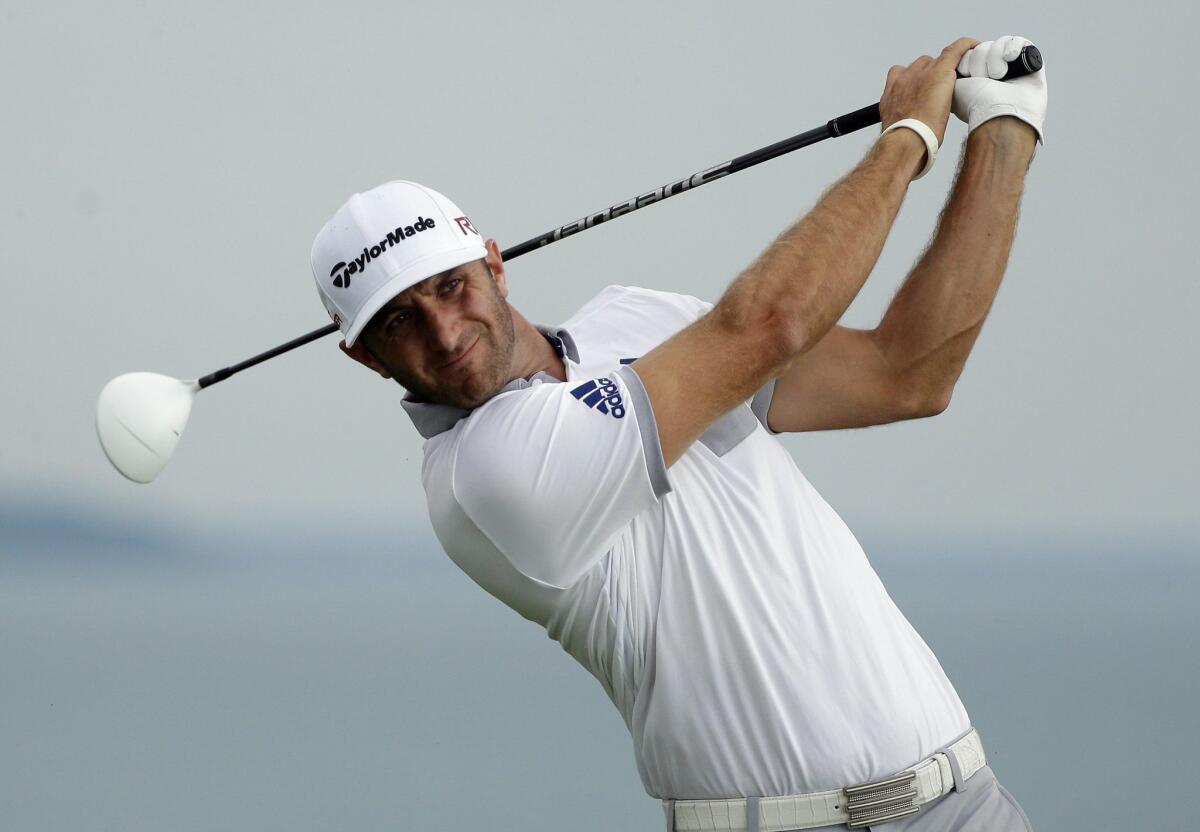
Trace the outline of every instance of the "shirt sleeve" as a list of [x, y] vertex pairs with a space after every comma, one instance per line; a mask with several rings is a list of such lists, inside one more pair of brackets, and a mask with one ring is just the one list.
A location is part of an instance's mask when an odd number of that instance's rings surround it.
[[471, 415], [453, 462], [452, 490], [466, 515], [519, 572], [542, 583], [563, 588], [575, 583], [611, 546], [635, 516], [654, 505], [670, 488], [652, 408], [637, 372], [627, 365], [606, 376], [579, 383], [534, 383], [533, 387], [501, 394]]
[[[664, 317], [671, 321], [670, 332], [673, 333], [694, 322], [712, 310], [715, 305], [710, 302], [688, 295], [641, 288], [631, 289], [625, 288], [625, 292], [636, 292], [638, 297], [643, 297], [654, 305], [656, 317], [662, 316], [662, 309], [666, 308], [672, 311]], [[757, 421], [772, 435], [779, 434], [768, 425], [767, 415], [774, 392], [775, 380], [771, 379], [750, 400], [750, 409]]]
[[772, 435], [779, 435], [779, 431], [774, 430], [768, 423], [768, 413], [773, 397], [776, 383], [776, 379], [772, 379], [755, 394], [751, 401], [751, 410], [765, 430]]

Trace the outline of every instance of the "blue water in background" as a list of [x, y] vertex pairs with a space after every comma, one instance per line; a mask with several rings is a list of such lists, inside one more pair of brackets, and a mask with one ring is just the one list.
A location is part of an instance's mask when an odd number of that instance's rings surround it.
[[[596, 683], [537, 628], [486, 595], [449, 562], [425, 528], [342, 539], [292, 533], [223, 533], [102, 521], [83, 512], [10, 505], [0, 513], [0, 828], [14, 830], [261, 830], [388, 829], [659, 830], [661, 810], [641, 789], [626, 728]], [[1196, 542], [1163, 534], [1152, 540], [903, 540], [879, 532], [860, 536], [892, 596], [938, 655], [984, 738], [992, 766], [1041, 830], [1197, 828], [1183, 815], [1200, 728], [1194, 707], [1199, 686]]]

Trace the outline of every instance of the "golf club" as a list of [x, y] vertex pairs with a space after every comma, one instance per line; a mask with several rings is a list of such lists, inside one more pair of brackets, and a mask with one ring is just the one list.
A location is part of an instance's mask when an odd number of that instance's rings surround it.
[[[102, 448], [111, 463], [122, 475], [140, 484], [152, 481], [168, 462], [186, 426], [195, 393], [248, 368], [339, 330], [336, 324], [331, 323], [267, 351], [190, 382], [146, 371], [124, 374], [110, 381], [101, 391], [97, 405], [96, 428]], [[882, 122], [879, 107], [876, 103], [832, 119], [826, 124], [740, 156], [617, 203], [504, 250], [501, 255], [505, 262], [580, 232], [713, 181], [831, 137], [839, 137]], [[1042, 66], [1042, 56], [1036, 46], [1028, 45], [1008, 66], [1004, 81], [1037, 72]]]

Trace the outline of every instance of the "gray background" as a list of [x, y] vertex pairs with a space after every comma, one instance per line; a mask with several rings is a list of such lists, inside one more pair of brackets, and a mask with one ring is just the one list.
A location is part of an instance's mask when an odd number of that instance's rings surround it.
[[[805, 473], [854, 528], [899, 604], [938, 654], [986, 739], [996, 771], [1043, 829], [1124, 829], [1154, 818], [1169, 794], [1186, 794], [1199, 731], [1187, 692], [1196, 688], [1197, 452], [1189, 430], [1197, 410], [1192, 136], [1197, 133], [1186, 42], [1199, 17], [1191, 5], [1031, 4], [529, 4], [7, 4], [0, 9], [5, 130], [0, 178], [7, 325], [0, 330], [0, 812], [11, 829], [657, 829], [659, 811], [640, 789], [625, 728], [597, 685], [539, 631], [481, 592], [444, 557], [431, 536], [419, 484], [420, 442], [398, 405], [400, 391], [340, 356], [331, 337], [204, 393], [172, 465], [148, 488], [124, 482], [101, 455], [91, 426], [96, 393], [111, 376], [139, 369], [192, 378], [326, 323], [306, 261], [312, 235], [348, 194], [392, 178], [415, 178], [449, 194], [502, 247], [669, 180], [800, 131], [877, 99], [887, 67], [936, 50], [957, 35], [1028, 34], [1046, 53], [1053, 97], [1006, 282], [947, 413], [921, 423], [784, 438]], [[534, 321], [559, 322], [607, 283], [645, 285], [715, 299], [729, 280], [866, 150], [865, 133], [807, 149], [521, 259], [511, 267], [512, 302]], [[844, 322], [872, 327], [931, 230], [965, 129], [953, 122], [939, 166], [913, 188], [877, 269]], [[1114, 785], [1134, 780], [1145, 792], [1114, 801]]]

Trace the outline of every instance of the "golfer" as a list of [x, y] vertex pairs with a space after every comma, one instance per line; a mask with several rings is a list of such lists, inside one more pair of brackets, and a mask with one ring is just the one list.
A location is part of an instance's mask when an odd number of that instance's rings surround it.
[[[484, 589], [545, 630], [597, 678], [627, 723], [644, 788], [662, 801], [668, 829], [773, 831], [845, 826], [921, 830], [1027, 830], [1025, 815], [988, 768], [982, 741], [933, 653], [893, 603], [853, 535], [802, 474], [774, 434], [868, 426], [935, 415], [944, 410], [1001, 282], [1015, 229], [1024, 178], [1039, 140], [1046, 106], [1045, 72], [1006, 83], [992, 80], [1028, 40], [1008, 38], [984, 43], [968, 38], [888, 72], [880, 106], [884, 130], [863, 160], [737, 277], [715, 305], [684, 295], [624, 286], [608, 286], [558, 327], [535, 326], [507, 303], [508, 277], [499, 251], [447, 197], [413, 182], [395, 181], [351, 197], [315, 238], [311, 260], [320, 296], [343, 335], [346, 354], [407, 389], [402, 404], [425, 439], [423, 478], [433, 528], [450, 558]], [[933, 164], [952, 108], [970, 127], [960, 168], [934, 237], [875, 329], [864, 332], [835, 325], [870, 274], [911, 182]]]

